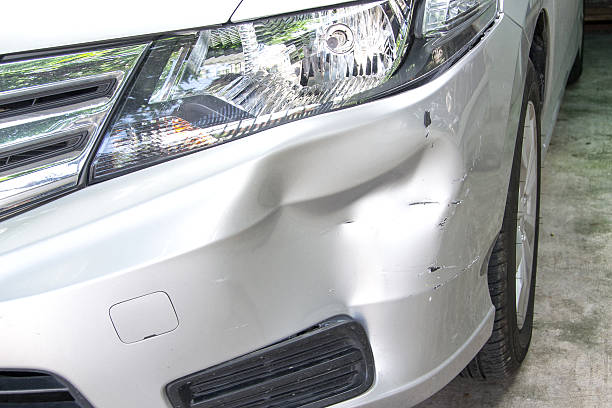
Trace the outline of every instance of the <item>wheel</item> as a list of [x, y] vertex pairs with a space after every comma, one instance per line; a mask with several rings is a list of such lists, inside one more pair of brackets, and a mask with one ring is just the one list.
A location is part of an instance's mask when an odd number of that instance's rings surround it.
[[576, 57], [567, 81], [567, 85], [571, 85], [577, 82], [582, 75], [583, 67], [583, 61], [584, 39], [584, 0], [583, 0], [582, 19], [581, 46]]
[[481, 379], [504, 379], [517, 370], [525, 357], [531, 342], [534, 306], [534, 297], [536, 277], [539, 221], [540, 171], [541, 144], [540, 135], [540, 94], [536, 71], [530, 61], [528, 69], [517, 138], [502, 228], [496, 240], [488, 265], [488, 281], [491, 298], [496, 310], [494, 327], [491, 337], [478, 354], [462, 372], [463, 376]]

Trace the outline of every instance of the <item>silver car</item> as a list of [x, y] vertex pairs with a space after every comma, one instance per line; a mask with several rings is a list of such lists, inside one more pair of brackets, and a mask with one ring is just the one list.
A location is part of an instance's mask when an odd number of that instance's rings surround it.
[[75, 0], [34, 4], [4, 3], [0, 43], [0, 407], [199, 407], [406, 407], [426, 399], [458, 375], [503, 380], [522, 363], [531, 339], [536, 271], [541, 160], [552, 133], [566, 84], [581, 76], [583, 3], [579, 0], [428, 0], [332, 1], [228, 0], [220, 3], [179, 0], [169, 3], [108, 0], [89, 9]]

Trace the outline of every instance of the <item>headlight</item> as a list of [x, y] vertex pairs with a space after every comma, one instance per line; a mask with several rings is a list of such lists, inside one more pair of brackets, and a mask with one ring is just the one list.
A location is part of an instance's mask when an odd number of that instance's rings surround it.
[[496, 10], [494, 0], [435, 0], [421, 1], [387, 0], [261, 20], [164, 38], [155, 43], [109, 130], [105, 134], [91, 168], [90, 180], [98, 181], [198, 150], [204, 149], [291, 121], [369, 101], [412, 84], [452, 61], [491, 22]]

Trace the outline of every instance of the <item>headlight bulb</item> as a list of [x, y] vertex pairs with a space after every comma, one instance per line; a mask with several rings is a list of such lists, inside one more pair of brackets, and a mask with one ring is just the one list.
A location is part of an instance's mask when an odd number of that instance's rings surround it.
[[329, 51], [335, 54], [344, 54], [351, 51], [353, 49], [354, 41], [354, 36], [351, 28], [344, 24], [339, 23], [331, 25], [326, 31], [326, 46]]

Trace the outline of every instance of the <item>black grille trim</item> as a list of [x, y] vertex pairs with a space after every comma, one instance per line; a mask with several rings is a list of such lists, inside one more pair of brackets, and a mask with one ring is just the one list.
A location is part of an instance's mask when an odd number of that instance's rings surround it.
[[88, 140], [88, 130], [82, 130], [45, 137], [19, 145], [14, 148], [4, 149], [0, 149], [0, 173], [16, 168], [28, 165], [34, 165], [39, 164], [46, 160], [71, 152], [81, 150]]
[[59, 376], [44, 372], [39, 371], [7, 370], [0, 369], [0, 408], [90, 408], [91, 406], [81, 395], [77, 390]]
[[328, 406], [357, 396], [368, 390], [374, 382], [375, 369], [372, 351], [365, 331], [361, 325], [347, 316], [337, 316], [288, 339], [246, 355], [173, 381], [165, 389], [174, 408], [270, 408], [275, 407], [290, 408], [301, 407], [316, 408]]
[[0, 99], [0, 119], [26, 114], [88, 101], [102, 97], [111, 97], [117, 84], [117, 80], [114, 77], [95, 81], [89, 80], [74, 84], [53, 86], [49, 89], [39, 91], [27, 92], [18, 96], [9, 97]]

